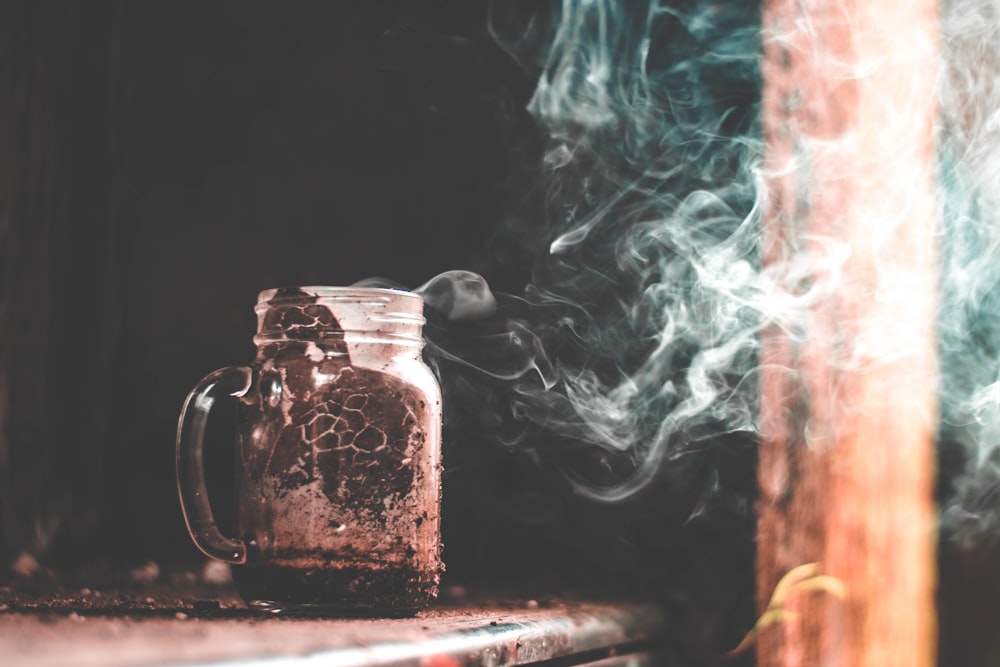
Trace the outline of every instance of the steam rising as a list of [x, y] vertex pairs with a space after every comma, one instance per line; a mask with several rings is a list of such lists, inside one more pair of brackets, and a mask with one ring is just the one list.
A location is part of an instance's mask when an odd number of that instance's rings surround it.
[[941, 92], [943, 125], [941, 148], [943, 196], [945, 200], [942, 314], [939, 323], [942, 376], [942, 463], [950, 477], [944, 481], [943, 536], [966, 543], [984, 541], [995, 543], [1000, 536], [1000, 365], [1000, 11], [995, 2], [981, 0], [950, 3], [946, 17], [944, 48], [945, 63]]
[[[544, 242], [523, 294], [489, 296], [479, 276], [455, 271], [420, 288], [446, 319], [428, 327], [432, 359], [463, 369], [449, 381], [450, 403], [479, 418], [470, 430], [561, 474], [578, 495], [597, 502], [634, 500], [664, 479], [668, 487], [688, 484], [694, 461], [752, 449], [758, 433], [758, 356], [761, 328], [774, 322], [790, 336], [806, 335], [811, 307], [842, 287], [840, 270], [854, 250], [841, 240], [816, 238], [780, 266], [761, 267], [760, 250], [764, 184], [759, 115], [760, 6], [756, 3], [565, 0], [560, 5], [496, 3], [490, 24], [494, 39], [538, 79], [528, 107], [546, 143], [542, 163], [543, 208], [526, 212], [506, 233]], [[954, 0], [944, 4], [939, 129], [941, 226], [938, 337], [940, 356], [942, 532], [952, 543], [975, 543], [1000, 537], [1000, 232], [1000, 5], [991, 0]], [[724, 465], [698, 471], [698, 501], [684, 506], [689, 522], [721, 511], [728, 528], [752, 526], [752, 489], [727, 487]], [[907, 353], [861, 335], [859, 349], [845, 350], [840, 362], [852, 365], [858, 356]], [[892, 298], [935, 299], [935, 295], [907, 291], [904, 277], [879, 276]], [[753, 457], [740, 458], [741, 479], [754, 480]], [[692, 594], [679, 592], [686, 613], [693, 613]], [[897, 222], [889, 219], [873, 224], [873, 235]], [[907, 332], [894, 332], [893, 345], [904, 345]]]
[[[836, 239], [810, 238], [810, 247], [780, 267], [761, 268], [759, 222], [763, 205], [762, 146], [759, 127], [760, 6], [753, 3], [698, 2], [690, 6], [647, 0], [626, 5], [606, 0], [563, 0], [561, 6], [532, 4], [527, 15], [514, 3], [496, 3], [490, 26], [496, 41], [538, 78], [528, 109], [544, 137], [544, 209], [529, 211], [508, 233], [536, 237], [543, 226], [547, 252], [539, 257], [523, 295], [492, 295], [478, 275], [452, 271], [419, 288], [451, 322], [475, 321], [464, 329], [430, 328], [433, 355], [475, 371], [458, 385], [482, 394], [475, 372], [488, 376], [485, 432], [492, 429], [504, 444], [558, 460], [558, 468], [580, 494], [609, 502], [632, 496], [685, 457], [713, 448], [726, 435], [757, 436], [758, 404], [757, 354], [761, 326], [774, 321], [792, 335], [803, 335], [802, 319], [814, 304], [841, 287], [839, 270], [852, 250]], [[943, 203], [939, 329], [944, 531], [949, 536], [1000, 535], [1000, 337], [1000, 11], [992, 0], [947, 2], [943, 18], [939, 198]], [[550, 440], [579, 452], [580, 458], [555, 455]]]
[[[759, 20], [751, 7], [737, 11], [709, 2], [696, 12], [681, 12], [654, 2], [630, 3], [627, 11], [615, 2], [566, 2], [550, 15], [511, 16], [493, 12], [493, 35], [514, 57], [543, 53], [536, 91], [527, 107], [547, 139], [544, 157], [545, 208], [527, 213], [534, 225], [545, 224], [548, 247], [522, 297], [500, 296], [499, 315], [504, 325], [460, 354], [439, 341], [432, 345], [439, 355], [512, 381], [503, 389], [513, 422], [526, 428], [505, 438], [507, 444], [537, 448], [543, 458], [549, 454], [537, 444], [555, 438], [600, 459], [602, 451], [613, 458], [597, 465], [561, 458], [559, 469], [579, 492], [597, 500], [622, 500], [647, 486], [669, 461], [712, 444], [721, 434], [755, 432], [756, 405], [755, 358], [764, 292], [757, 257], [758, 156], [757, 109]], [[484, 340], [494, 345], [486, 361], [468, 358], [483, 353]]]
[[480, 276], [471, 272], [454, 270], [440, 274], [414, 290], [422, 296], [426, 305], [445, 315], [450, 320], [479, 319], [492, 316], [496, 311], [496, 300], [485, 280]]
[[[572, 546], [571, 554], [620, 578], [635, 580], [677, 611], [675, 627], [690, 664], [709, 662], [737, 643], [753, 618], [753, 504], [758, 403], [757, 352], [764, 311], [775, 311], [770, 277], [761, 272], [758, 254], [761, 198], [759, 108], [760, 11], [756, 3], [703, 2], [681, 9], [651, 0], [494, 4], [490, 26], [494, 38], [538, 82], [527, 106], [542, 140], [536, 195], [523, 198], [531, 205], [511, 210], [505, 236], [522, 240], [532, 268], [518, 294], [497, 293], [495, 314], [462, 319], [453, 308], [428, 309], [427, 348], [443, 379], [446, 413], [446, 484], [479, 465], [489, 471], [474, 483], [482, 502], [500, 516], [545, 525], [544, 539]], [[450, 278], [475, 284], [476, 278], [454, 272]]]

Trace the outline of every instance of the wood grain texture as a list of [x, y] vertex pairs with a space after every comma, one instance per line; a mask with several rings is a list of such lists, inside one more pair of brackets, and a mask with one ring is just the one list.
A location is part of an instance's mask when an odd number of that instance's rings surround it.
[[861, 0], [842, 2], [771, 0], [765, 5], [765, 30], [763, 122], [766, 143], [769, 202], [763, 237], [764, 261], [792, 305], [767, 328], [762, 351], [762, 444], [759, 468], [758, 603], [763, 612], [780, 577], [795, 567], [812, 561], [846, 587], [843, 599], [822, 590], [792, 592], [783, 606], [798, 617], [766, 627], [758, 641], [759, 666], [830, 665], [883, 667], [932, 665], [935, 653], [934, 582], [933, 430], [936, 424], [934, 315], [936, 207], [933, 196], [937, 8], [934, 0]]

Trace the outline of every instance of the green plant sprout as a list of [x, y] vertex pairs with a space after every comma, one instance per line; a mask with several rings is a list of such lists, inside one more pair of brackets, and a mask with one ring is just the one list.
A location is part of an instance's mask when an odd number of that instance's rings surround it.
[[812, 562], [795, 567], [784, 575], [777, 583], [766, 608], [754, 625], [737, 646], [726, 654], [731, 657], [740, 655], [752, 646], [760, 632], [765, 628], [774, 624], [797, 620], [799, 616], [796, 612], [788, 610], [784, 606], [787, 599], [793, 593], [817, 591], [827, 593], [839, 599], [844, 599], [847, 594], [847, 587], [840, 579], [821, 573], [820, 563]]

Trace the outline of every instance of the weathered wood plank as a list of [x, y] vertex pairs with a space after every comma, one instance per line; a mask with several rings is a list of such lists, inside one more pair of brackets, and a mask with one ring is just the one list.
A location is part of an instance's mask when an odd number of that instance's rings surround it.
[[796, 615], [764, 628], [758, 642], [758, 665], [930, 666], [935, 658], [933, 457], [932, 436], [936, 418], [934, 321], [936, 211], [933, 186], [937, 4], [934, 0], [854, 0], [832, 3], [815, 0], [770, 0], [766, 3], [763, 114], [770, 200], [764, 228], [764, 260], [794, 303], [766, 331], [762, 354], [762, 444], [759, 468], [758, 599], [763, 612], [780, 577], [797, 566], [816, 561], [830, 580], [818, 590], [792, 590], [782, 606]]

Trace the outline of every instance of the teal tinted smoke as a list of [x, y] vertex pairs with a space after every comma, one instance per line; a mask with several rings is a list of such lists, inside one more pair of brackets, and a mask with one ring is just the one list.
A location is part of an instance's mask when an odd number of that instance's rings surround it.
[[529, 311], [522, 328], [554, 376], [535, 383], [530, 376], [518, 385], [520, 417], [574, 441], [625, 455], [632, 463], [620, 474], [595, 480], [569, 466], [563, 469], [580, 492], [608, 500], [629, 496], [654, 478], [667, 460], [684, 455], [723, 433], [754, 433], [757, 396], [754, 372], [763, 293], [757, 253], [760, 142], [757, 115], [759, 91], [759, 15], [754, 6], [734, 8], [734, 3], [707, 3], [683, 11], [658, 2], [565, 2], [549, 15], [534, 15], [530, 30], [520, 32], [496, 20], [493, 34], [510, 53], [542, 68], [528, 108], [545, 137], [545, 207], [541, 214], [549, 252], [540, 258], [524, 298]]

